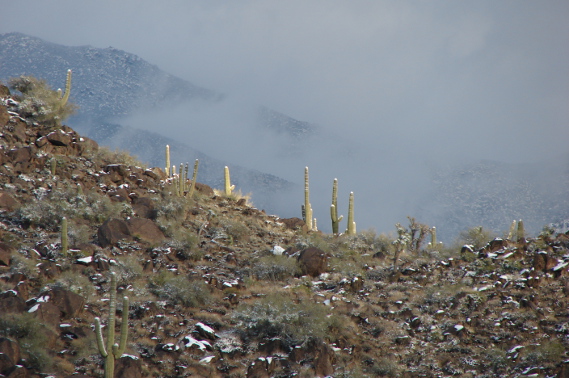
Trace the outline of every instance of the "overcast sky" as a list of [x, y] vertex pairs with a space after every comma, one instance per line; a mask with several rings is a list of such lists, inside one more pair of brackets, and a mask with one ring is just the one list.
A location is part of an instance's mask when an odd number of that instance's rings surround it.
[[566, 153], [569, 140], [569, 1], [500, 1], [337, 1], [333, 0], [167, 1], [130, 0], [126, 1], [29, 0], [3, 2], [0, 17], [0, 33], [18, 31], [61, 44], [117, 48], [136, 54], [164, 70], [197, 84], [251, 103], [262, 104], [295, 118], [318, 124], [338, 134], [379, 145], [388, 145], [399, 155], [392, 158], [414, 160], [445, 159], [449, 160], [490, 159], [505, 161], [535, 161]]

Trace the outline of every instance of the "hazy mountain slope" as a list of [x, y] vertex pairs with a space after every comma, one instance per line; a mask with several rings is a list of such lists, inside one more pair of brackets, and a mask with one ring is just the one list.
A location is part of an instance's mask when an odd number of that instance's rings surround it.
[[[164, 148], [166, 144], [172, 145], [173, 162], [193, 162], [195, 158], [200, 158], [200, 176], [204, 183], [214, 186], [222, 180], [223, 165], [231, 165], [233, 180], [244, 193], [254, 192], [254, 202], [260, 207], [274, 212], [275, 195], [290, 189], [292, 184], [276, 176], [238, 166], [228, 161], [224, 162], [179, 140], [135, 127], [124, 127], [121, 120], [142, 110], [147, 111], [170, 108], [178, 104], [196, 100], [215, 103], [223, 99], [222, 95], [194, 85], [164, 72], [133, 54], [112, 48], [101, 49], [88, 46], [69, 47], [47, 42], [37, 38], [18, 33], [0, 34], [0, 81], [6, 82], [9, 78], [24, 75], [31, 75], [44, 79], [54, 87], [65, 86], [65, 74], [67, 69], [73, 69], [71, 100], [80, 106], [79, 112], [70, 120], [82, 134], [93, 138], [100, 143], [129, 151], [150, 165], [161, 166], [164, 162]], [[303, 135], [296, 135], [301, 125], [304, 132], [309, 132], [311, 126], [265, 108], [259, 108], [258, 114], [259, 126], [274, 132], [288, 134], [289, 140], [297, 140]], [[293, 126], [288, 133], [289, 124]]]

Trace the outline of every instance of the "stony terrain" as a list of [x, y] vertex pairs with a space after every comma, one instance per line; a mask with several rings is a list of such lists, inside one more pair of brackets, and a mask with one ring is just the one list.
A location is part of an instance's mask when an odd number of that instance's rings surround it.
[[[258, 210], [239, 195], [226, 196], [205, 185], [197, 185], [194, 195], [176, 196], [173, 181], [159, 168], [145, 168], [125, 153], [109, 151], [66, 126], [48, 127], [19, 116], [17, 102], [3, 86], [0, 91], [0, 374], [10, 377], [98, 377], [103, 375], [103, 357], [98, 352], [94, 328], [96, 316], [108, 325], [111, 270], [116, 274], [120, 296], [127, 295], [131, 301], [126, 315], [117, 304], [116, 341], [123, 321], [128, 321], [127, 350], [116, 364], [115, 377], [362, 377], [375, 376], [398, 377], [569, 377], [569, 236], [546, 230], [537, 238], [515, 237], [487, 240], [482, 230], [473, 230], [464, 241], [469, 246], [429, 246], [423, 238], [425, 226], [413, 221], [403, 231], [409, 242], [403, 252], [395, 254], [395, 237], [366, 231], [353, 235], [332, 236], [308, 230], [300, 218], [281, 219]], [[62, 217], [67, 218], [68, 251], [63, 250]]]

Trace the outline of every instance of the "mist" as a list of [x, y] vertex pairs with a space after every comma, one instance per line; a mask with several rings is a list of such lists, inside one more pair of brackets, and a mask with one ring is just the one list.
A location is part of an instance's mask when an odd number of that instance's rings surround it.
[[[136, 54], [167, 72], [225, 95], [219, 102], [198, 101], [145, 111], [118, 121], [129, 126], [158, 132], [185, 142], [216, 158], [271, 174], [302, 185], [305, 165], [310, 167], [311, 201], [322, 230], [328, 226], [332, 180], [339, 178], [339, 213], [346, 215], [349, 191], [355, 192], [358, 229], [392, 230], [394, 222], [405, 222], [406, 215], [422, 214], [421, 201], [434, 190], [430, 178], [444, 168], [484, 160], [508, 163], [535, 163], [558, 158], [566, 153], [569, 142], [569, 43], [569, 3], [563, 0], [543, 2], [525, 1], [430, 2], [366, 1], [217, 1], [175, 1], [162, 3], [144, 0], [81, 2], [57, 0], [47, 3], [39, 0], [4, 4], [0, 22], [0, 33], [18, 31], [61, 44], [117, 48]], [[301, 141], [258, 127], [254, 113], [260, 104], [297, 119], [317, 125], [322, 137], [310, 137]], [[300, 191], [275, 206], [281, 216], [299, 216], [304, 194]], [[554, 173], [547, 178], [555, 186]], [[18, 15], [26, 14], [25, 23]]]

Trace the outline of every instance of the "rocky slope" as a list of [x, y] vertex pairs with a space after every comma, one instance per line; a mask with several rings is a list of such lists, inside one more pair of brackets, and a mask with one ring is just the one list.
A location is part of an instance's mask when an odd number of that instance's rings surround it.
[[[126, 353], [116, 362], [115, 377], [325, 377], [428, 377], [569, 376], [569, 300], [569, 235], [544, 232], [538, 239], [527, 239], [521, 234], [513, 240], [473, 240], [473, 246], [423, 248], [413, 222], [404, 235], [411, 240], [405, 251], [395, 254], [394, 240], [368, 232], [337, 237], [307, 230], [301, 219], [281, 219], [250, 206], [245, 198], [221, 195], [206, 185], [198, 185], [194, 197], [174, 195], [174, 182], [159, 168], [143, 168], [130, 156], [105, 149], [66, 126], [52, 129], [20, 117], [16, 101], [0, 86], [0, 186], [0, 374], [11, 377], [95, 377], [103, 375], [103, 360], [97, 349], [94, 330], [95, 316], [109, 325], [110, 272], [116, 272], [118, 292], [131, 298], [127, 315], [117, 304], [116, 341], [123, 321], [128, 323]], [[67, 219], [68, 249], [64, 249], [63, 216]]]

